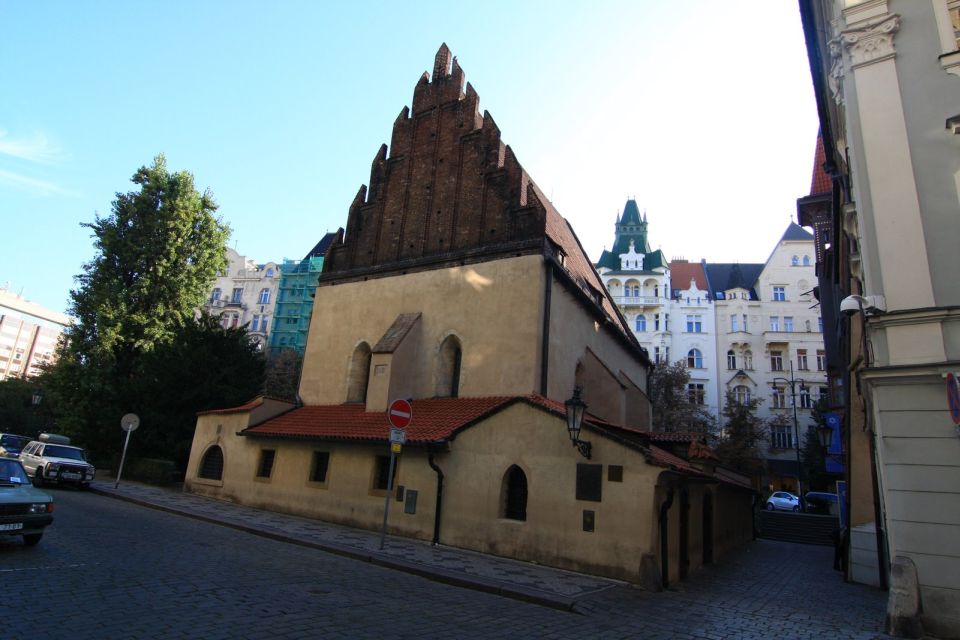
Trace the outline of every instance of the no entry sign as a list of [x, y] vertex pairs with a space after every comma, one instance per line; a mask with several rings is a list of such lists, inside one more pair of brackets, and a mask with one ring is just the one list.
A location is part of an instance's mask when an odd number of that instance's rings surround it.
[[412, 419], [412, 406], [407, 400], [401, 399], [397, 399], [390, 403], [387, 414], [389, 421], [392, 426], [399, 429], [404, 429], [409, 425]]

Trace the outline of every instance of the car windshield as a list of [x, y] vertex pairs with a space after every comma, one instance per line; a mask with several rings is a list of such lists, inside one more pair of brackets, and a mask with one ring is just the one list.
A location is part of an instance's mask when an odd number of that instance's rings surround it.
[[19, 484], [27, 484], [29, 480], [20, 462], [15, 460], [0, 460], [0, 485]]
[[52, 457], [84, 461], [85, 459], [82, 450], [77, 448], [57, 445], [47, 445], [44, 450], [43, 455], [46, 457]]
[[0, 437], [0, 446], [10, 449], [15, 449], [20, 450], [29, 442], [28, 438], [20, 436], [6, 434], [1, 436]]

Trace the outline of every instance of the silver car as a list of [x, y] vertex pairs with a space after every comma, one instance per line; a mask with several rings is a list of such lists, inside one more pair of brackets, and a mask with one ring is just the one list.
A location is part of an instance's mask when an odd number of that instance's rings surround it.
[[798, 496], [788, 492], [783, 491], [779, 491], [774, 493], [767, 499], [766, 506], [767, 511], [781, 510], [799, 512], [800, 510], [800, 505]]
[[19, 458], [27, 472], [32, 476], [35, 484], [42, 486], [45, 482], [66, 483], [73, 483], [85, 488], [95, 478], [95, 468], [86, 459], [82, 448], [69, 445], [70, 439], [64, 436], [43, 433], [39, 436], [39, 440], [31, 441], [21, 452]]

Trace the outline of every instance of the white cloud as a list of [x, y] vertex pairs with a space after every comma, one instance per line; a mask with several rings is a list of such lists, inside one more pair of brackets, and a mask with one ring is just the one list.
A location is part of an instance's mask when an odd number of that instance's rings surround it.
[[63, 188], [53, 183], [42, 180], [32, 178], [8, 171], [0, 169], [0, 185], [6, 185], [43, 195], [55, 195], [75, 197], [80, 194]]
[[38, 131], [29, 137], [21, 138], [10, 138], [7, 131], [0, 129], [0, 155], [8, 156], [41, 164], [50, 164], [58, 162], [63, 158], [63, 154], [58, 144], [48, 138], [46, 134]]

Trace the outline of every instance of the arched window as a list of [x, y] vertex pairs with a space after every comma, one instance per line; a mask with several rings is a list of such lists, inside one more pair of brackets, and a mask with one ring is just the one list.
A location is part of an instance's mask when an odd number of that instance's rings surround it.
[[687, 355], [687, 368], [703, 368], [703, 359], [702, 354], [699, 349], [694, 348], [689, 351]]
[[366, 402], [366, 398], [371, 356], [371, 351], [366, 342], [362, 342], [355, 349], [350, 364], [348, 379], [347, 402]]
[[795, 256], [792, 256], [791, 262], [792, 266], [798, 266], [799, 264], [799, 260], [798, 256], [794, 255]]
[[197, 477], [214, 480], [222, 480], [223, 468], [224, 461], [222, 449], [217, 445], [213, 445], [203, 455]]
[[744, 352], [743, 357], [744, 365], [744, 369], [749, 370], [753, 370], [752, 351], [748, 350]]
[[268, 304], [270, 300], [270, 288], [263, 288], [259, 295], [258, 304]]
[[526, 476], [519, 466], [513, 465], [507, 471], [504, 476], [502, 490], [502, 518], [522, 521], [526, 521], [526, 506], [528, 493]]
[[734, 388], [734, 396], [736, 401], [740, 404], [745, 404], [749, 403], [750, 399], [750, 391], [748, 387], [741, 385]]
[[808, 255], [804, 255], [803, 258], [803, 265], [806, 266], [810, 266], [810, 259]]
[[736, 363], [736, 357], [735, 353], [732, 349], [727, 351], [727, 365], [728, 369], [733, 370], [737, 368]]
[[451, 335], [444, 340], [439, 349], [437, 367], [437, 382], [435, 391], [437, 397], [458, 397], [459, 392], [462, 356], [462, 349], [459, 341], [455, 336]]
[[273, 278], [275, 273], [273, 268], [271, 267], [266, 270], [266, 277], [269, 278]]
[[639, 332], [644, 332], [647, 330], [646, 325], [646, 319], [645, 315], [641, 314], [636, 317], [635, 323], [635, 330]]

